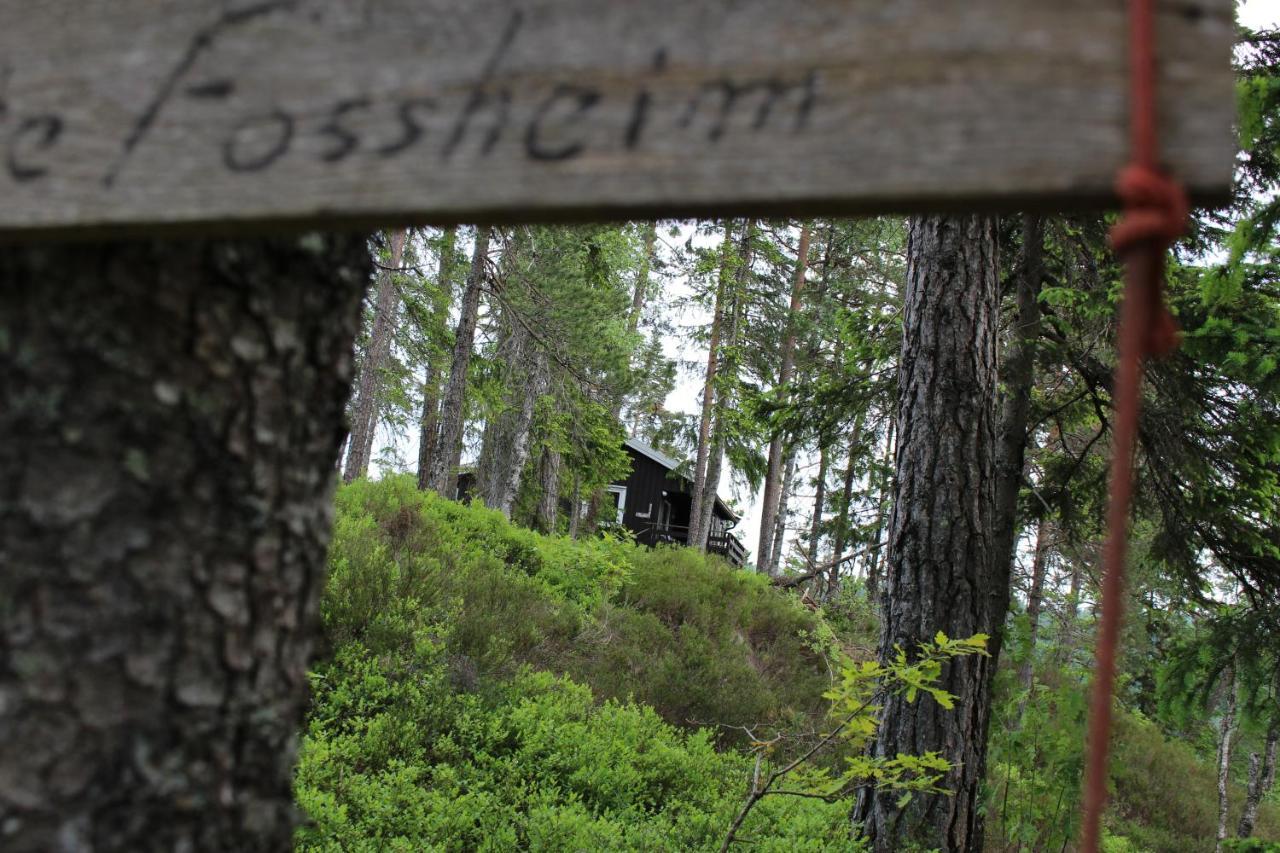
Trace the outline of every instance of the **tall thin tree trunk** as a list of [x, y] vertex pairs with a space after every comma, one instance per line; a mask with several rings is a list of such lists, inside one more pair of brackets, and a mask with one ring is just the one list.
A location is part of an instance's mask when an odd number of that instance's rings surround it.
[[810, 521], [810, 529], [808, 538], [809, 554], [814, 563], [819, 563], [821, 559], [821, 545], [823, 517], [825, 509], [826, 480], [828, 473], [829, 456], [827, 447], [820, 444], [818, 449], [819, 455], [819, 466], [815, 481], [815, 494], [813, 510]]
[[769, 561], [768, 571], [771, 576], [775, 576], [779, 573], [784, 544], [789, 512], [789, 501], [792, 493], [796, 468], [796, 456], [794, 452], [788, 452], [783, 480], [780, 488], [778, 509], [775, 514], [774, 525], [775, 529]]
[[407, 234], [406, 229], [393, 229], [389, 234], [391, 253], [391, 269], [381, 269], [375, 301], [374, 321], [369, 346], [361, 365], [357, 385], [355, 414], [348, 446], [347, 464], [342, 478], [349, 482], [367, 474], [376, 427], [377, 404], [382, 369], [390, 352], [393, 329], [399, 301], [395, 290], [393, 270], [401, 266]]
[[1237, 829], [1238, 838], [1247, 838], [1252, 834], [1261, 801], [1269, 792], [1274, 783], [1277, 747], [1280, 742], [1280, 721], [1273, 720], [1267, 730], [1264, 751], [1261, 755], [1255, 752], [1251, 753], [1246, 801]]
[[[895, 476], [888, 476], [883, 479], [878, 497], [876, 522], [872, 538], [872, 548], [867, 564], [867, 591], [868, 601], [875, 605], [879, 603], [879, 582], [884, 564], [888, 558], [888, 549], [881, 544], [884, 534], [884, 527], [894, 485]], [[890, 418], [886, 438], [883, 460], [883, 466], [887, 469], [894, 459], [896, 450], [895, 439], [896, 418]]]
[[[439, 442], [440, 368], [433, 357], [428, 363], [423, 390], [424, 400], [420, 428], [418, 478], [418, 488], [424, 490], [430, 488], [431, 469]], [[453, 291], [452, 263], [456, 245], [457, 228], [451, 225], [442, 234], [438, 266], [438, 288], [443, 295], [443, 312], [447, 319]]]
[[[1044, 221], [1039, 215], [1026, 214], [1022, 221], [1022, 247], [1016, 297], [1017, 308], [1016, 323], [1009, 349], [1001, 367], [1001, 383], [1003, 387], [998, 434], [996, 470], [996, 507], [992, 580], [1008, 588], [1015, 560], [1019, 528], [1018, 497], [1022, 485], [1035, 364], [1041, 317], [1040, 296], [1044, 274], [1043, 265]], [[1039, 535], [1037, 541], [1037, 561], [1041, 559]], [[1027, 668], [1023, 677], [1029, 679], [1032, 673]]]
[[650, 282], [651, 268], [655, 254], [657, 235], [657, 227], [656, 222], [652, 222], [647, 225], [644, 251], [638, 271], [633, 292], [632, 306], [628, 318], [628, 329], [633, 334], [637, 332], [646, 304]]
[[[994, 220], [973, 216], [924, 216], [911, 219], [897, 421], [899, 435], [880, 649], [881, 660], [891, 661], [898, 646], [910, 653], [940, 631], [951, 637], [997, 634], [1007, 609], [1008, 587], [994, 571], [994, 542], [998, 303], [998, 258]], [[954, 711], [928, 700], [909, 702], [899, 694], [884, 699], [874, 752], [887, 757], [936, 751], [953, 765], [941, 784], [949, 794], [917, 794], [903, 805], [897, 792], [861, 790], [856, 813], [875, 852], [898, 851], [914, 847], [980, 853], [983, 845], [979, 795], [985, 772], [986, 744], [999, 643], [993, 635], [992, 657], [966, 656], [944, 665], [938, 685], [956, 697]]]
[[738, 265], [730, 283], [731, 290], [728, 294], [728, 320], [724, 333], [725, 344], [720, 368], [717, 375], [710, 453], [707, 474], [701, 493], [701, 504], [690, 534], [690, 544], [705, 550], [710, 530], [715, 503], [720, 483], [728, 431], [726, 414], [734, 406], [739, 360], [738, 349], [743, 315], [747, 278], [751, 262], [751, 248], [755, 234], [755, 222], [749, 219], [743, 226], [737, 255]]
[[[802, 305], [804, 287], [808, 266], [811, 232], [809, 222], [804, 222], [801, 227], [792, 287], [786, 331], [782, 345], [780, 368], [777, 387], [785, 394], [793, 376], [797, 324]], [[780, 432], [772, 436], [769, 449], [768, 462], [763, 495], [759, 552], [763, 556], [773, 554], [777, 518], [781, 501], [780, 490], [783, 473], [783, 436]], [[769, 574], [776, 574], [778, 567], [771, 555], [767, 563]]]
[[848, 444], [841, 496], [841, 503], [833, 543], [832, 558], [837, 559], [843, 556], [848, 542], [853, 493], [856, 472], [857, 452], [860, 442], [860, 435], [852, 435]]
[[1043, 519], [1038, 523], [1032, 570], [1032, 575], [1028, 593], [1027, 614], [1029, 626], [1027, 658], [1020, 669], [1019, 678], [1024, 690], [1030, 690], [1034, 676], [1034, 656], [1038, 638], [1039, 623], [1047, 565], [1047, 557], [1052, 536], [1049, 522]]
[[341, 443], [352, 372], [352, 346], [371, 269], [365, 237], [339, 236], [317, 240], [153, 241], [0, 248], [0, 564], [0, 844], [6, 851], [289, 850], [296, 816], [290, 789], [296, 744], [307, 702], [307, 671], [318, 640], [317, 609], [330, 526], [335, 456]]
[[505, 460], [506, 464], [499, 476], [500, 490], [493, 505], [510, 519], [529, 455], [529, 447], [537, 402], [547, 389], [549, 368], [546, 353], [539, 349], [534, 356], [534, 363], [521, 399], [521, 405], [514, 424], [511, 439], [509, 457]]
[[540, 491], [537, 518], [537, 528], [544, 533], [553, 535], [556, 531], [560, 498], [560, 485], [561, 453], [550, 447], [544, 447], [539, 460], [539, 477]]
[[582, 512], [581, 507], [581, 479], [579, 474], [574, 473], [568, 535], [575, 540], [579, 539]]
[[714, 412], [715, 385], [719, 367], [720, 341], [729, 286], [728, 277], [733, 241], [733, 230], [731, 222], [726, 220], [724, 226], [725, 231], [722, 245], [716, 296], [713, 312], [707, 364], [704, 379], [698, 441], [691, 496], [690, 526], [688, 546], [701, 548], [705, 547], [705, 536], [698, 538], [693, 535], [703, 514], [703, 498], [706, 488], [711, 452], [711, 431]]
[[1235, 732], [1237, 703], [1237, 690], [1235, 668], [1233, 664], [1223, 676], [1223, 682], [1225, 686], [1224, 709], [1219, 731], [1217, 758], [1218, 821], [1216, 836], [1215, 853], [1220, 853], [1228, 833], [1229, 807], [1229, 777], [1232, 741]]
[[438, 366], [428, 365], [423, 386], [423, 404], [420, 423], [418, 470], [417, 478], [420, 491], [430, 488], [430, 472], [439, 439], [439, 415], [440, 403], [438, 390], [440, 377]]
[[440, 438], [430, 477], [431, 487], [441, 495], [453, 497], [457, 480], [457, 470], [461, 459], [467, 377], [471, 359], [480, 301], [486, 278], [486, 266], [491, 232], [488, 226], [477, 229], [471, 265], [461, 308], [449, 378], [441, 408]]

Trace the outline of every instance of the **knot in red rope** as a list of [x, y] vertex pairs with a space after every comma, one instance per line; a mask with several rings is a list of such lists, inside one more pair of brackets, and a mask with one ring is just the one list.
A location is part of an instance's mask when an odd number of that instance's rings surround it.
[[[1132, 164], [1123, 169], [1117, 181], [1117, 191], [1125, 205], [1124, 217], [1111, 230], [1110, 237], [1113, 248], [1120, 256], [1140, 247], [1160, 256], [1186, 232], [1190, 213], [1190, 205], [1182, 184], [1153, 168]], [[1164, 301], [1164, 275], [1157, 270], [1145, 280], [1137, 293], [1130, 289], [1130, 297], [1141, 299], [1145, 303], [1142, 322], [1145, 327], [1142, 344], [1142, 356], [1159, 357], [1172, 353], [1179, 345], [1179, 328]]]
[[1124, 218], [1112, 228], [1110, 237], [1113, 247], [1118, 254], [1123, 254], [1138, 244], [1155, 241], [1161, 250], [1167, 249], [1186, 233], [1190, 207], [1185, 191], [1179, 182], [1155, 169], [1131, 163], [1121, 171], [1115, 187], [1125, 206]]

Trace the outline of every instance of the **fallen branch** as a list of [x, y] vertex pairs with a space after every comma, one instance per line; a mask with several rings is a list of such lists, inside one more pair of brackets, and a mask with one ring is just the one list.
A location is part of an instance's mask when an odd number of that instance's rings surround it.
[[885, 543], [881, 542], [868, 546], [861, 550], [816, 566], [813, 564], [812, 560], [804, 549], [798, 549], [810, 567], [809, 571], [799, 575], [784, 577], [775, 577], [771, 582], [776, 586], [783, 589], [791, 589], [816, 578], [833, 568], [862, 556], [880, 547]]

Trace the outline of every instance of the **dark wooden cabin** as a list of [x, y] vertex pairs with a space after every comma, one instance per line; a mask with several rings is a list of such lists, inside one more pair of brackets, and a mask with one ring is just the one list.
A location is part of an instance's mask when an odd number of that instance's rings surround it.
[[[675, 473], [681, 462], [637, 439], [628, 439], [624, 445], [632, 461], [631, 472], [628, 477], [607, 487], [616, 515], [616, 522], [634, 533], [640, 543], [651, 546], [665, 543], [688, 544], [692, 499], [692, 483], [688, 477]], [[746, 550], [738, 538], [731, 533], [739, 519], [717, 495], [715, 502], [707, 550], [725, 557], [733, 566], [740, 567], [746, 563]]]

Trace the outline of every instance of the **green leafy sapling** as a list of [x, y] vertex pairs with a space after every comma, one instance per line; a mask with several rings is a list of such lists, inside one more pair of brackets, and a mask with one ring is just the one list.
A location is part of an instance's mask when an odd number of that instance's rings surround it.
[[[836, 685], [824, 695], [832, 701], [831, 714], [838, 724], [804, 753], [774, 771], [769, 769], [769, 760], [778, 739], [753, 743], [755, 758], [749, 794], [730, 827], [721, 847], [721, 853], [728, 851], [755, 804], [769, 795], [787, 795], [835, 800], [857, 788], [868, 786], [902, 793], [898, 805], [905, 806], [916, 793], [948, 793], [940, 784], [952, 765], [935, 750], [919, 755], [877, 756], [867, 750], [876, 733], [882, 698], [894, 694], [904, 695], [908, 702], [915, 702], [923, 692], [948, 711], [954, 707], [955, 697], [938, 686], [944, 662], [970, 654], [987, 655], [987, 634], [952, 640], [940, 631], [931, 642], [920, 643], [914, 657], [898, 646], [888, 662], [842, 660]], [[844, 773], [837, 775], [805, 766], [819, 752], [840, 742], [851, 750]], [[792, 776], [801, 786], [791, 789], [779, 787], [779, 783]]]

